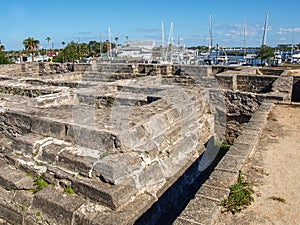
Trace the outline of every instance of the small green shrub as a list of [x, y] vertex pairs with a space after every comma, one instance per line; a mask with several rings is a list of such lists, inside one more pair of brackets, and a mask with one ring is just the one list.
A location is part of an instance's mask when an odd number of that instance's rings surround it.
[[32, 191], [33, 193], [34, 194], [43, 189], [43, 188], [48, 186], [49, 184], [40, 176], [39, 176], [35, 179], [34, 183], [35, 187], [36, 188]]
[[22, 211], [25, 211], [26, 210], [26, 206], [22, 205], [19, 206]]
[[228, 199], [222, 202], [222, 205], [227, 209], [224, 211], [229, 211], [233, 213], [234, 214], [237, 212], [239, 212], [244, 208], [249, 205], [254, 201], [252, 194], [253, 194], [253, 190], [249, 187], [249, 185], [244, 179], [242, 172], [240, 172], [238, 180], [238, 183], [235, 184], [230, 187], [230, 193]]
[[64, 191], [65, 192], [69, 194], [75, 194], [75, 192], [73, 188], [65, 188]]
[[102, 159], [110, 154], [111, 153], [107, 150], [106, 150], [100, 154], [99, 159]]
[[231, 145], [226, 143], [222, 141], [217, 141], [216, 140], [215, 145], [220, 148], [220, 151], [224, 152], [222, 151], [226, 152], [230, 149]]

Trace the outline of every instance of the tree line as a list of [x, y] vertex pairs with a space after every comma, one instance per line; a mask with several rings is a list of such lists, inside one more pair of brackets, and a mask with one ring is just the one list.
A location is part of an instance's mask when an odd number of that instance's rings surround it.
[[[53, 57], [53, 62], [74, 62], [75, 60], [79, 60], [84, 57], [88, 57], [99, 56], [102, 54], [106, 54], [111, 49], [116, 48], [118, 41], [118, 37], [115, 38], [115, 43], [107, 41], [103, 42], [98, 42], [93, 40], [88, 43], [81, 43], [73, 41], [67, 44], [65, 41], [60, 42], [64, 48], [58, 49], [52, 49], [49, 44], [51, 40], [50, 36], [45, 39], [48, 43], [48, 47], [45, 49], [40, 49], [40, 41], [32, 37], [28, 37], [23, 41], [24, 49], [21, 53], [30, 54], [33, 62], [36, 54], [47, 55], [51, 51], [59, 54]], [[0, 43], [0, 64], [5, 64], [12, 63], [7, 56], [12, 56], [16, 57], [21, 55], [19, 51], [11, 51], [5, 52], [5, 46]]]

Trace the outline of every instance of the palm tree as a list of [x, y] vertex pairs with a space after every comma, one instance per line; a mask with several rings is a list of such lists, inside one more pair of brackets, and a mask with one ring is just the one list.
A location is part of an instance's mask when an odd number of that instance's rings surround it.
[[33, 38], [33, 37], [29, 37], [23, 41], [23, 43], [25, 47], [26, 50], [32, 53], [32, 62], [34, 62], [34, 51], [36, 51], [38, 49], [40, 41]]
[[[65, 53], [64, 48], [63, 50], [63, 58], [62, 62], [64, 63]], [[63, 49], [66, 43], [64, 42], [66, 41], [62, 41], [61, 44], [63, 45]]]
[[48, 37], [44, 40], [47, 40], [48, 44], [48, 49], [50, 49], [49, 43], [51, 39], [52, 38]]

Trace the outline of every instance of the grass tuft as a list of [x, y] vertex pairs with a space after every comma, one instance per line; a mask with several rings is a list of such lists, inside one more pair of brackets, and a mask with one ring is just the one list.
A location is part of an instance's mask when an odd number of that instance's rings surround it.
[[110, 153], [108, 150], [106, 150], [100, 154], [99, 159], [102, 159], [108, 156]]
[[73, 188], [65, 188], [64, 191], [65, 192], [69, 194], [75, 194], [75, 192]]
[[230, 187], [230, 193], [228, 199], [224, 200], [222, 203], [226, 210], [224, 211], [229, 211], [233, 213], [234, 214], [241, 211], [242, 209], [251, 204], [254, 200], [253, 195], [252, 197], [253, 191], [249, 186], [249, 185], [244, 179], [244, 175], [240, 172], [238, 180], [238, 182]]
[[47, 187], [49, 184], [40, 176], [38, 176], [35, 180], [34, 182], [35, 188], [32, 192], [34, 194], [41, 190], [45, 187]]

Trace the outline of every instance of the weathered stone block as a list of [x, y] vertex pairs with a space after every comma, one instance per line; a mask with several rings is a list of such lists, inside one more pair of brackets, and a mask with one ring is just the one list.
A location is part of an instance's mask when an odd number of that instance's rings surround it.
[[27, 207], [31, 206], [34, 194], [33, 196], [32, 192], [21, 190], [22, 191], [17, 191], [14, 196], [14, 199], [13, 200], [20, 205]]
[[251, 135], [249, 134], [243, 134], [243, 133], [235, 140], [235, 144], [236, 143], [248, 144], [254, 146], [257, 141], [258, 137], [258, 134]]
[[20, 190], [25, 189], [25, 190], [34, 189], [34, 184], [33, 186], [34, 181], [33, 181], [32, 177], [26, 176], [26, 174], [19, 171], [15, 169], [8, 166], [2, 166], [0, 172], [0, 182], [3, 187], [8, 190], [16, 190], [16, 189]]
[[210, 199], [214, 199], [220, 201], [220, 202], [227, 198], [229, 194], [230, 191], [228, 189], [224, 189], [211, 186], [209, 186], [205, 184], [203, 184], [197, 192], [196, 195], [201, 195], [199, 196], [205, 197]]
[[[101, 214], [102, 214], [105, 212], [110, 213], [108, 212], [112, 213], [112, 211], [108, 208], [105, 207], [98, 204], [93, 203], [89, 202], [86, 202], [86, 203], [82, 205], [78, 208], [74, 214], [73, 225], [91, 225], [92, 221], [96, 215]], [[99, 223], [102, 221], [98, 221]]]
[[94, 225], [107, 225], [116, 224], [125, 225], [134, 224], [135, 222], [139, 217], [141, 215], [149, 208], [149, 205], [152, 205], [155, 201], [154, 197], [148, 194], [141, 194], [139, 195], [134, 197], [134, 201], [130, 202], [131, 203], [127, 205], [119, 211], [115, 211], [108, 213], [97, 214], [93, 219], [91, 224]]
[[153, 141], [150, 140], [145, 143], [142, 143], [142, 144], [136, 147], [134, 147], [133, 151], [138, 152], [144, 153], [148, 155], [151, 159], [154, 159], [159, 153], [159, 149], [158, 144], [157, 144]]
[[221, 169], [219, 170], [224, 170], [229, 171], [236, 172], [238, 173], [242, 168], [245, 160], [243, 158], [232, 156], [226, 154], [221, 160], [218, 164], [216, 168]]
[[237, 181], [239, 173], [235, 172], [226, 171], [217, 169], [215, 169], [211, 174], [209, 178], [205, 183], [207, 185], [213, 186], [226, 189], [227, 188], [228, 188], [232, 185]]
[[23, 222], [23, 213], [18, 206], [12, 204], [4, 201], [0, 198], [0, 218], [2, 218], [12, 224], [22, 224]]
[[131, 198], [137, 191], [134, 187], [130, 186], [116, 186], [108, 184], [103, 183], [99, 180], [92, 179], [88, 179], [80, 178], [82, 179], [77, 179], [73, 181], [73, 187], [75, 191], [75, 192], [80, 193], [86, 196], [92, 200], [100, 203], [103, 205], [108, 207], [112, 209], [116, 209], [130, 200]]
[[85, 201], [80, 197], [76, 195], [72, 195], [62, 192], [58, 190], [53, 187], [47, 187], [35, 194], [33, 201], [33, 210], [37, 212], [38, 210], [41, 214], [41, 215], [46, 217], [52, 221], [52, 220], [59, 224], [66, 225], [71, 224], [72, 220], [73, 214]]
[[154, 162], [152, 165], [148, 166], [145, 167], [143, 171], [139, 176], [139, 185], [145, 186], [144, 185], [154, 184], [164, 179], [163, 172], [161, 165], [157, 162]]
[[227, 155], [232, 155], [237, 157], [241, 157], [243, 159], [247, 158], [248, 154], [249, 155], [253, 148], [253, 145], [246, 144], [240, 143], [234, 143], [234, 145], [230, 147], [230, 148], [227, 153]]
[[33, 117], [32, 120], [31, 127], [31, 131], [35, 133], [45, 135], [49, 135], [50, 133], [50, 121], [46, 119], [37, 117]]
[[164, 116], [155, 116], [157, 117], [153, 117], [143, 125], [143, 126], [148, 134], [151, 136], [149, 137], [158, 136], [160, 134], [164, 133], [169, 127], [169, 125]]
[[[136, 153], [126, 153], [122, 154], [116, 154], [106, 156], [104, 155], [103, 154], [103, 158], [93, 166], [93, 173], [102, 178], [107, 182], [115, 184], [123, 183], [121, 182], [127, 179], [126, 178], [136, 170], [140, 168], [141, 166], [142, 161], [140, 155]], [[105, 154], [107, 153], [102, 153]]]
[[190, 222], [190, 224], [206, 224], [208, 225], [213, 223], [216, 218], [218, 210], [220, 210], [220, 208], [219, 203], [216, 202], [208, 199], [196, 196], [197, 197], [191, 200], [191, 201], [186, 208], [180, 215], [179, 217], [179, 221], [174, 223], [175, 224], [179, 225], [180, 224], [189, 224], [184, 222], [186, 221]]

